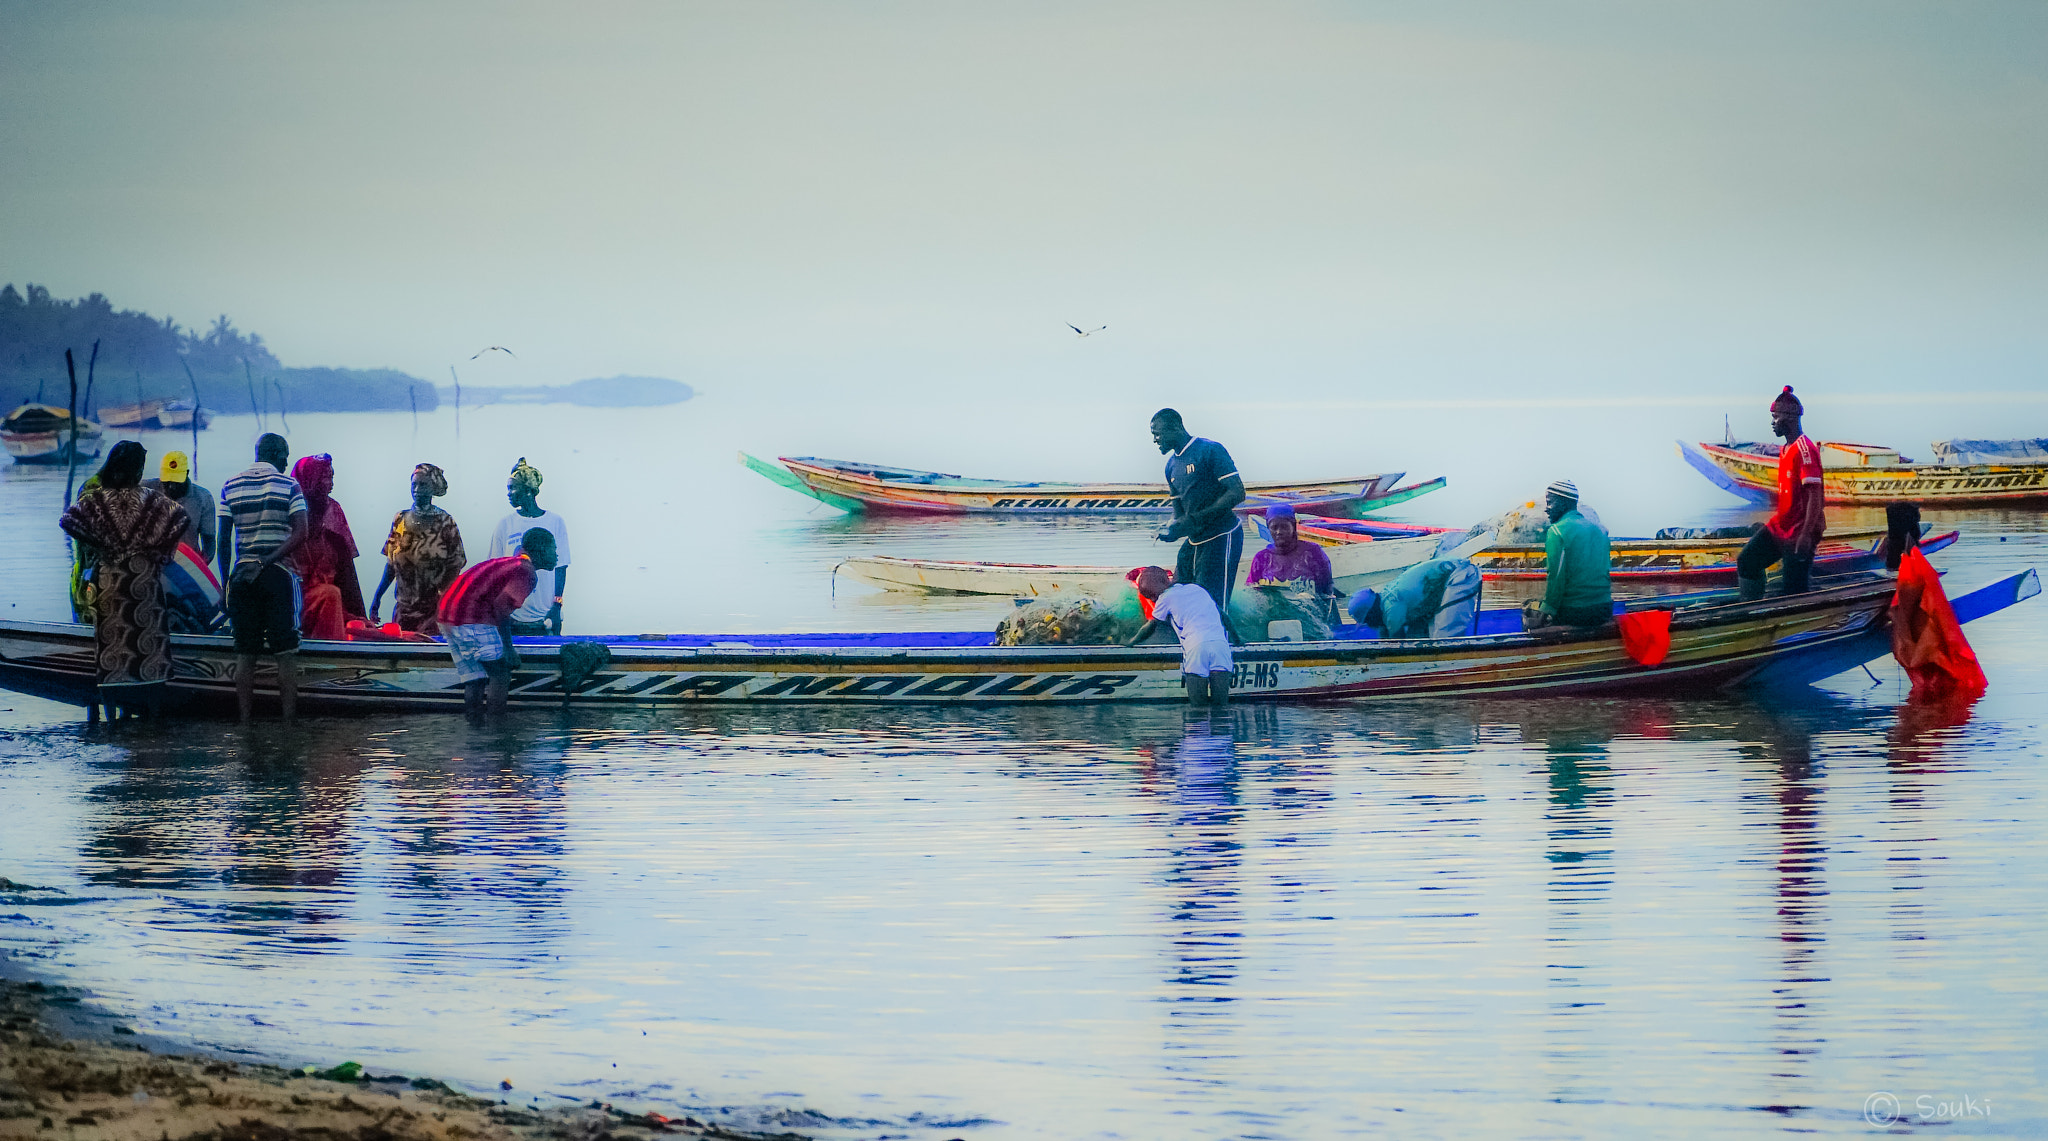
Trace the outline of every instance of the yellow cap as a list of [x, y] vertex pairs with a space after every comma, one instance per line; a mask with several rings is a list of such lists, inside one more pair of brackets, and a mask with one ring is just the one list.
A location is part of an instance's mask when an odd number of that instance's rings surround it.
[[190, 467], [188, 458], [184, 452], [172, 451], [164, 455], [160, 468], [160, 481], [167, 483], [177, 483], [188, 482], [190, 477]]

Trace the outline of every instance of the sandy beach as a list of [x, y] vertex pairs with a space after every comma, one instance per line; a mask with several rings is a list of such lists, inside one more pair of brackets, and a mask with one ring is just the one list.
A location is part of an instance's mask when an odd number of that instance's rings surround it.
[[536, 1110], [469, 1096], [430, 1078], [360, 1073], [347, 1066], [315, 1075], [275, 1065], [174, 1051], [177, 1045], [135, 1032], [73, 989], [25, 979], [14, 964], [0, 963], [8, 977], [0, 978], [0, 1138], [63, 1138], [69, 1141], [283, 1141], [315, 1138], [366, 1141], [534, 1141], [697, 1137], [752, 1141], [801, 1141], [801, 1134], [737, 1132], [688, 1118], [674, 1119], [598, 1104]]

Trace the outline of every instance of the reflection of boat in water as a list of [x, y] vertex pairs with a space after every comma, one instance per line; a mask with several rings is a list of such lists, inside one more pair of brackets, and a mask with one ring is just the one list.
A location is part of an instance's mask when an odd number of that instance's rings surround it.
[[80, 459], [96, 457], [101, 452], [102, 426], [80, 416], [74, 430], [71, 412], [66, 409], [38, 403], [29, 403], [16, 408], [0, 425], [0, 442], [17, 463], [63, 464], [70, 462], [74, 450]]
[[[971, 561], [929, 560], [878, 556], [847, 559], [835, 569], [858, 581], [889, 590], [912, 592], [1040, 597], [1062, 591], [1087, 590], [1107, 597], [1127, 588], [1127, 567], [1021, 564]], [[1354, 542], [1327, 549], [1336, 589], [1346, 593], [1387, 583], [1414, 564], [1435, 557], [1440, 540], [1436, 535], [1371, 542]], [[1474, 557], [1491, 538], [1483, 535], [1467, 542], [1443, 557]], [[1239, 585], [1243, 585], [1252, 561], [1249, 552], [1256, 548], [1247, 534], [1246, 553], [1239, 565]]]
[[[920, 514], [1158, 514], [1172, 511], [1172, 503], [1165, 484], [1101, 484], [1003, 481], [808, 457], [782, 457], [777, 465], [740, 452], [740, 463], [773, 481], [843, 510]], [[1403, 472], [1316, 482], [1246, 483], [1246, 512], [1284, 501], [1302, 510], [1345, 517], [1369, 504], [1375, 508], [1391, 506], [1444, 486], [1442, 479], [1398, 487]]]
[[[1749, 535], [1722, 537], [1662, 538], [1614, 538], [1610, 540], [1611, 574], [1615, 579], [1691, 583], [1733, 582], [1736, 578], [1735, 561]], [[1440, 530], [1378, 521], [1325, 520], [1303, 517], [1298, 525], [1301, 536], [1325, 545], [1333, 562], [1346, 546], [1390, 541], [1411, 543], [1410, 534]], [[1834, 532], [1818, 547], [1813, 573], [1822, 577], [1878, 568], [1883, 560], [1879, 549], [1885, 529], [1879, 528]], [[1545, 550], [1542, 544], [1495, 544], [1470, 556], [1486, 579], [1542, 579], [1545, 574]], [[1959, 531], [1923, 539], [1919, 548], [1930, 555], [1956, 542]]]
[[[1253, 643], [1235, 652], [1235, 685], [1244, 699], [1268, 701], [1522, 694], [1576, 695], [1643, 692], [1696, 696], [1734, 685], [1805, 685], [1889, 654], [1893, 580], [1879, 573], [1829, 581], [1811, 593], [1742, 603], [1729, 590], [1631, 600], [1625, 610], [1672, 610], [1669, 654], [1652, 667], [1630, 658], [1613, 627], [1522, 633], [1518, 610], [1484, 610], [1474, 636], [1440, 639]], [[641, 635], [605, 638], [611, 663], [578, 686], [579, 705], [638, 706], [708, 703], [949, 704], [1184, 702], [1178, 648], [1107, 646], [997, 647], [992, 632], [872, 634]], [[444, 647], [430, 644], [307, 641], [299, 653], [301, 706], [325, 710], [457, 711], [464, 690]], [[0, 684], [80, 704], [95, 699], [92, 630], [78, 624], [0, 621]], [[233, 708], [235, 649], [228, 637], [175, 635], [172, 703], [221, 710]], [[513, 677], [513, 704], [544, 708], [566, 700], [558, 665], [564, 638], [518, 639], [523, 666]], [[2031, 568], [1953, 600], [1958, 620], [1970, 621], [2040, 593]], [[257, 687], [274, 695], [274, 675], [258, 674]]]
[[[2029, 445], [2038, 441], [1949, 441], [1935, 446], [1940, 463], [1912, 463], [1891, 448], [1836, 442], [1820, 442], [1826, 503], [1879, 506], [1896, 500], [1935, 505], [2048, 503], [2048, 457]], [[1774, 503], [1780, 444], [1730, 441], [1721, 444], [1677, 442], [1682, 458], [1717, 486], [1754, 503]]]

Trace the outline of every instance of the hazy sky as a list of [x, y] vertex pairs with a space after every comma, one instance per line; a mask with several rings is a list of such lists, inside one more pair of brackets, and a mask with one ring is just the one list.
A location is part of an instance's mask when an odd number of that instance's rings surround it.
[[[1525, 393], [1652, 395], [1762, 388], [2040, 390], [2048, 333], [2048, 5], [2026, 2], [1206, 4], [134, 4], [0, 2], [0, 276], [200, 323], [221, 311], [267, 338], [286, 364], [389, 365], [435, 379], [487, 343], [514, 346], [521, 359], [468, 365], [473, 384], [652, 372], [735, 393], [1014, 391], [1020, 397], [1157, 389], [1213, 400]], [[1110, 330], [1078, 341], [1064, 322]]]

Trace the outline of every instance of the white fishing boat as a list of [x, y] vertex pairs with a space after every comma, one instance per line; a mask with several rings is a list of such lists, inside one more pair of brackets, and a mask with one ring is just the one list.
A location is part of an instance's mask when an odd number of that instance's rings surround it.
[[[888, 591], [1033, 597], [1078, 590], [1107, 595], [1125, 587], [1129, 566], [1054, 565], [920, 559], [888, 556], [869, 556], [844, 560], [835, 570], [853, 579]], [[1335, 588], [1346, 593], [1388, 583], [1409, 567], [1435, 557], [1468, 558], [1490, 545], [1494, 535], [1487, 531], [1438, 556], [1439, 535], [1349, 543], [1324, 549], [1332, 564]], [[1240, 586], [1249, 570], [1252, 552], [1264, 545], [1247, 526], [1244, 557], [1240, 560]], [[1162, 558], [1171, 559], [1172, 548], [1162, 547]]]
[[194, 427], [204, 431], [210, 424], [210, 415], [189, 401], [170, 401], [162, 404], [146, 426], [162, 429], [188, 429]]
[[73, 427], [72, 414], [67, 409], [39, 403], [29, 403], [16, 408], [0, 425], [0, 443], [17, 463], [46, 464], [62, 464], [70, 462], [74, 454], [81, 460], [96, 457], [100, 454], [103, 431], [102, 426], [81, 416]]

